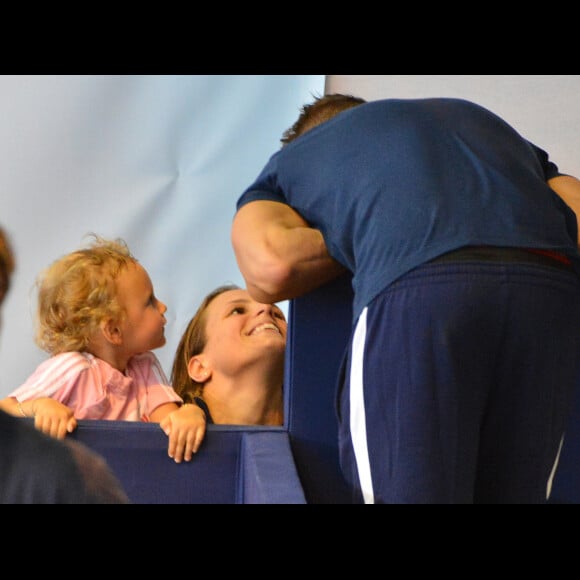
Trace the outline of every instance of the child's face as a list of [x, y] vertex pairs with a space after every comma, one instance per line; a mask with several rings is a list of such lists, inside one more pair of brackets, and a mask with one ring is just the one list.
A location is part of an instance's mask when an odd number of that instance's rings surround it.
[[227, 291], [217, 296], [209, 305], [206, 314], [206, 330], [207, 342], [204, 352], [214, 369], [233, 376], [243, 367], [256, 361], [283, 356], [286, 342], [287, 324], [284, 314], [278, 306], [259, 303], [252, 299], [246, 290]]
[[152, 284], [148, 274], [140, 264], [136, 263], [129, 266], [126, 270], [122, 271], [117, 280], [118, 300], [126, 312], [126, 317], [121, 324], [123, 345], [129, 356], [141, 353], [161, 347], [166, 343], [164, 328], [166, 321], [164, 314], [167, 309], [166, 305], [155, 297]]

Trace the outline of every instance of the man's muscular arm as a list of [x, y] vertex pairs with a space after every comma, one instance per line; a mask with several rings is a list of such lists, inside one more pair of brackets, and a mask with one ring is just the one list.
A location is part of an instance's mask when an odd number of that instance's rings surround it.
[[246, 282], [248, 292], [256, 300], [263, 303], [271, 303], [294, 298], [307, 293], [328, 282], [345, 272], [345, 268], [330, 256], [321, 232], [311, 226], [294, 210], [285, 204], [269, 201], [253, 201], [242, 207], [235, 216], [232, 224], [231, 239], [239, 269]]

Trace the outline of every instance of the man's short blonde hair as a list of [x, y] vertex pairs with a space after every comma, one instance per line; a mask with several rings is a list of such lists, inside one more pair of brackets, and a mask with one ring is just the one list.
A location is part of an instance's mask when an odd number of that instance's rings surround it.
[[365, 99], [347, 94], [334, 93], [315, 98], [313, 102], [302, 106], [299, 116], [295, 123], [284, 132], [281, 140], [282, 146], [286, 145], [306, 132], [316, 126], [327, 121], [345, 110], [358, 106], [367, 102]]

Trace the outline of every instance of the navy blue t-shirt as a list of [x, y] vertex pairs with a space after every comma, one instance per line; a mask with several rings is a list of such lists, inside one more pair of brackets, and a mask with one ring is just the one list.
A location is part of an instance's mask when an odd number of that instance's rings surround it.
[[330, 254], [353, 274], [353, 319], [378, 293], [408, 271], [445, 253], [467, 245], [484, 245], [551, 249], [568, 255], [580, 271], [575, 214], [547, 184], [546, 180], [559, 174], [557, 166], [549, 160], [547, 153], [528, 141], [495, 114], [472, 102], [451, 98], [389, 99], [368, 102], [345, 111], [286, 145], [272, 156], [256, 180], [238, 199], [237, 209], [254, 200], [272, 200], [290, 205], [313, 226], [321, 230]]

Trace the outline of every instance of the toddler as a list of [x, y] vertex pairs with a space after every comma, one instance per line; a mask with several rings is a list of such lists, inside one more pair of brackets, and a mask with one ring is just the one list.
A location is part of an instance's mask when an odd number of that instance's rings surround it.
[[158, 422], [169, 438], [168, 455], [178, 463], [191, 460], [205, 436], [206, 422], [204, 413], [197, 405], [185, 404], [169, 383], [153, 350], [163, 346], [166, 341], [164, 334], [166, 305], [156, 298], [148, 273], [131, 253], [123, 240], [106, 240], [93, 234], [94, 242], [86, 248], [75, 251], [55, 261], [37, 280], [38, 295], [36, 343], [52, 356], [40, 364], [28, 379], [0, 403], [0, 407], [14, 415], [33, 417], [36, 428], [60, 440], [76, 428], [78, 419], [143, 421]]

